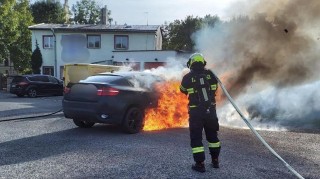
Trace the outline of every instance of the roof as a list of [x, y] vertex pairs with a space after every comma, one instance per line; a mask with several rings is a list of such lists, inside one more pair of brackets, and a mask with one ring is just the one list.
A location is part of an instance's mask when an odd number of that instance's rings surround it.
[[37, 24], [29, 27], [30, 30], [49, 30], [60, 31], [81, 32], [85, 31], [88, 32], [153, 32], [157, 31], [160, 27], [160, 25], [115, 25], [95, 24], [48, 24], [40, 23], [42, 24]]

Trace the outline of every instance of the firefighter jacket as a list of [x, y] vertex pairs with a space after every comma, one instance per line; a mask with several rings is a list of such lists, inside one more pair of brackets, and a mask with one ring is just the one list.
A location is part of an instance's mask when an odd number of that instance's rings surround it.
[[210, 70], [205, 69], [197, 71], [193, 70], [192, 70], [187, 74], [183, 77], [180, 87], [180, 91], [185, 94], [188, 95], [189, 103], [189, 108], [195, 108], [200, 106], [201, 104], [200, 94], [204, 91], [200, 89], [199, 84], [199, 75], [203, 76], [203, 79], [204, 77], [207, 84], [208, 82], [208, 93], [207, 95], [210, 101], [210, 104], [213, 105], [216, 103], [215, 100], [215, 94], [218, 86], [216, 77], [214, 75]]

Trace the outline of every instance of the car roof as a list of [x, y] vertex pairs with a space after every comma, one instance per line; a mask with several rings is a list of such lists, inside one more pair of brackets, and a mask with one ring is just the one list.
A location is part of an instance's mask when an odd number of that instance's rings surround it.
[[130, 77], [136, 75], [146, 75], [155, 76], [155, 75], [150, 73], [137, 71], [126, 71], [124, 72], [107, 72], [96, 74], [99, 75], [109, 75], [126, 77]]
[[35, 74], [27, 74], [25, 75], [16, 75], [13, 77], [27, 77], [40, 76], [52, 76], [50, 75]]

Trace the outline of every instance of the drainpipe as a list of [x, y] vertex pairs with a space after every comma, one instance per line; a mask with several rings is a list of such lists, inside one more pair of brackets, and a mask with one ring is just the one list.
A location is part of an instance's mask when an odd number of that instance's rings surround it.
[[57, 53], [56, 55], [57, 51], [57, 50], [56, 46], [57, 48], [56, 43], [56, 36], [55, 32], [53, 28], [51, 28], [52, 34], [53, 32], [54, 40], [54, 76], [57, 77]]

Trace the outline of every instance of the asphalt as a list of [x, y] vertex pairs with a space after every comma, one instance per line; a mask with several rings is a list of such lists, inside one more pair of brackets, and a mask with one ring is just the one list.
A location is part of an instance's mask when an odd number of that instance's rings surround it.
[[62, 109], [62, 105], [61, 101], [63, 97], [61, 96], [42, 96], [35, 98], [22, 97], [18, 97], [5, 91], [0, 91], [0, 121], [2, 120], [6, 120], [18, 118], [31, 117], [41, 116], [50, 114], [55, 113], [54, 115], [62, 116], [64, 114], [60, 113], [62, 112], [54, 113]]
[[[11, 121], [0, 123], [0, 178], [114, 178], [250, 178], [289, 178], [297, 178], [257, 140], [250, 130], [227, 127], [221, 127], [219, 135], [222, 145], [220, 169], [210, 168], [210, 161], [206, 160], [207, 171], [203, 173], [197, 173], [191, 170], [192, 159], [188, 128], [157, 131], [143, 132], [138, 134], [130, 135], [122, 133], [119, 127], [107, 125], [97, 125], [89, 129], [81, 129], [76, 127], [70, 119], [65, 119], [61, 113], [53, 116], [42, 117], [25, 120]], [[298, 172], [305, 178], [316, 179], [320, 178], [320, 131], [258, 131], [261, 135], [274, 149], [283, 158]], [[52, 97], [26, 98], [18, 98], [7, 93], [0, 93], [0, 112], [1, 119], [5, 117], [21, 117], [21, 115], [36, 115], [54, 111], [61, 108], [61, 96]], [[205, 156], [209, 157], [208, 149]]]

